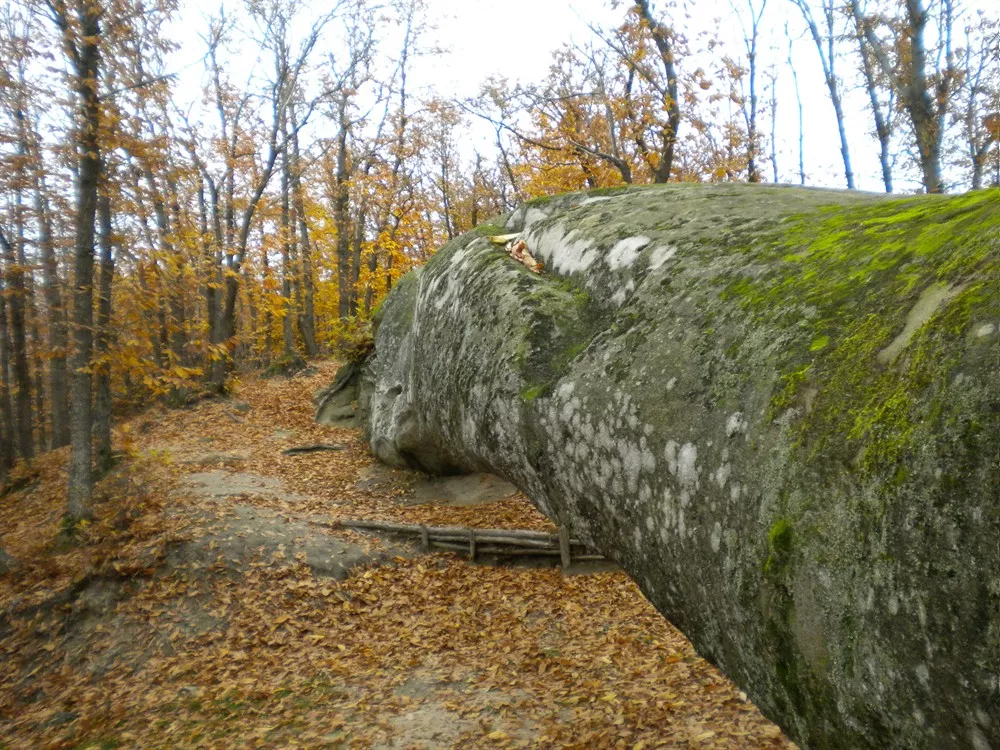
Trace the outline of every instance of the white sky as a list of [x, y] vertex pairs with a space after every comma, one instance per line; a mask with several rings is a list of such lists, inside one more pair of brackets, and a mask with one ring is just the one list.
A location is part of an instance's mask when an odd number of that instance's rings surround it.
[[[431, 25], [435, 27], [424, 44], [436, 43], [445, 53], [416, 60], [411, 78], [414, 89], [433, 89], [443, 98], [472, 96], [489, 76], [503, 76], [512, 81], [537, 82], [547, 75], [553, 51], [571, 40], [584, 44], [591, 36], [586, 23], [607, 26], [620, 23], [628, 3], [611, 10], [608, 0], [575, 0], [568, 2], [538, 0], [427, 0]], [[797, 36], [794, 59], [805, 111], [805, 166], [808, 184], [845, 187], [834, 113], [828, 97], [815, 47], [810, 36]], [[768, 0], [758, 58], [761, 73], [773, 63], [778, 71], [778, 159], [780, 181], [797, 183], [798, 117], [783, 28], [787, 21], [794, 36], [803, 34], [805, 27], [798, 12], [788, 0]], [[844, 93], [847, 125], [857, 188], [878, 191], [882, 189], [875, 139], [867, 135], [873, 128], [864, 90], [855, 88]], [[740, 56], [743, 51], [741, 27], [728, 0], [695, 0], [690, 19], [672, 18], [692, 39], [699, 30], [714, 30], [724, 39], [729, 55]], [[190, 65], [204, 50], [196, 35], [209, 8], [195, 0], [182, 3], [178, 26], [183, 46], [179, 55], [180, 65]], [[492, 131], [474, 126], [466, 143], [471, 152], [477, 140], [483, 140], [480, 149], [489, 154]], [[903, 169], [896, 169], [896, 191], [915, 190], [920, 184], [906, 179]], [[848, 80], [852, 79], [855, 57], [840, 59], [838, 73]], [[242, 80], [253, 61], [247, 56], [240, 56], [233, 80]], [[965, 0], [966, 7], [990, 7], [996, 0]], [[762, 108], [769, 107], [762, 74], [759, 79]], [[767, 141], [771, 121], [765, 114], [760, 125]], [[762, 166], [767, 179], [771, 179], [770, 163]], [[745, 9], [746, 0], [738, 0], [740, 9]], [[323, 0], [317, 0], [314, 7], [322, 8]], [[654, 11], [663, 3], [654, 3]]]

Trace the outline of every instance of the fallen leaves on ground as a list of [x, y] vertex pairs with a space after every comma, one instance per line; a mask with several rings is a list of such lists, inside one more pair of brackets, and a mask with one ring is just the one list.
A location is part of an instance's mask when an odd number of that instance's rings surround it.
[[[775, 748], [792, 746], [725, 677], [694, 653], [689, 643], [645, 601], [634, 584], [620, 572], [566, 577], [560, 570], [471, 565], [450, 554], [422, 555], [357, 569], [344, 581], [316, 577], [291, 547], [277, 559], [260, 559], [237, 571], [223, 564], [173, 560], [177, 542], [210, 532], [204, 518], [227, 514], [227, 502], [194, 497], [179, 488], [178, 476], [205, 468], [184, 459], [214, 453], [231, 470], [280, 478], [294, 501], [265, 493], [239, 498], [273, 517], [375, 518], [414, 524], [553, 529], [521, 495], [489, 505], [463, 508], [401, 505], [406, 473], [368, 488], [359, 487], [357, 476], [373, 462], [356, 432], [322, 427], [312, 421], [311, 393], [331, 380], [336, 365], [320, 362], [315, 375], [285, 380], [249, 379], [236, 390], [238, 400], [208, 400], [189, 410], [153, 410], [122, 425], [119, 436], [136, 456], [102, 483], [103, 498], [81, 545], [58, 546], [66, 451], [52, 453], [36, 461], [37, 485], [15, 494], [0, 510], [4, 547], [21, 560], [18, 570], [0, 580], [0, 747], [378, 747]], [[310, 442], [342, 442], [344, 450], [283, 457], [282, 449]], [[340, 538], [379, 543], [354, 532], [337, 532]]]

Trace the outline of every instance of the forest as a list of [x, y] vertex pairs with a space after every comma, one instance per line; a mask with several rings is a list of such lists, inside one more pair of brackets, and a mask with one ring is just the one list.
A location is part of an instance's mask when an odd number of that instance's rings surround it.
[[[172, 0], [8, 0], [0, 11], [0, 242], [2, 254], [0, 313], [0, 486], [16, 465], [50, 449], [71, 445], [66, 513], [68, 527], [90, 518], [94, 481], [113, 464], [112, 420], [157, 403], [180, 405], [224, 391], [234, 371], [249, 367], [290, 374], [320, 353], [349, 357], [371, 345], [368, 321], [399, 278], [449, 240], [526, 200], [573, 190], [668, 182], [779, 182], [778, 123], [797, 122], [798, 144], [794, 183], [807, 184], [802, 133], [814, 115], [837, 119], [842, 188], [856, 187], [852, 148], [874, 142], [886, 193], [908, 178], [929, 194], [985, 188], [1000, 177], [1000, 23], [995, 9], [964, 7], [960, 0], [733, 0], [728, 23], [738, 23], [743, 44], [735, 49], [710, 33], [687, 33], [693, 2], [613, 2], [617, 24], [591, 26], [589, 40], [562, 46], [534, 82], [493, 78], [473, 97], [457, 98], [413, 78], [416, 61], [438, 54], [433, 3], [423, 0], [345, 0], [313, 9], [292, 0], [252, 0], [202, 16]], [[776, 77], [792, 73], [798, 89], [823, 89], [829, 114], [804, 113], [802, 99], [778, 103]], [[843, 115], [846, 92], [863, 93], [869, 103], [866, 123]], [[819, 61], [823, 77], [808, 81], [792, 64], [792, 48]], [[779, 10], [787, 16], [783, 39], [765, 38], [764, 18]], [[178, 71], [175, 54], [182, 42], [199, 46], [197, 62]], [[761, 58], [764, 46], [789, 52]]]

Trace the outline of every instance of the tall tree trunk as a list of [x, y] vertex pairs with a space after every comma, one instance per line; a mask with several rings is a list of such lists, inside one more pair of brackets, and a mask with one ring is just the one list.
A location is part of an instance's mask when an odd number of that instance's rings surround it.
[[34, 425], [36, 432], [36, 444], [39, 452], [45, 452], [49, 447], [46, 422], [45, 367], [45, 347], [40, 328], [40, 314], [37, 308], [33, 278], [29, 275], [27, 279], [28, 283], [27, 287], [30, 336], [32, 357], [32, 377], [34, 400]]
[[299, 320], [300, 332], [308, 356], [315, 356], [318, 352], [315, 330], [316, 326], [315, 313], [315, 287], [309, 229], [306, 213], [301, 182], [301, 163], [297, 133], [298, 129], [294, 107], [291, 111], [293, 132], [292, 142], [293, 156], [291, 175], [295, 213], [298, 224], [301, 265], [302, 308]]
[[282, 159], [280, 181], [280, 241], [282, 265], [282, 295], [284, 302], [284, 315], [282, 321], [283, 345], [283, 355], [289, 359], [295, 356], [293, 322], [298, 315], [292, 299], [292, 284], [293, 268], [292, 257], [293, 229], [291, 223], [290, 176], [290, 151], [288, 143], [287, 128], [283, 125], [283, 133], [284, 147], [282, 151]]
[[675, 62], [675, 52], [667, 29], [654, 18], [648, 0], [637, 0], [636, 7], [642, 20], [647, 24], [663, 65], [666, 77], [666, 105], [668, 113], [667, 122], [661, 133], [661, 149], [660, 158], [654, 173], [654, 182], [659, 184], [668, 182], [672, 173], [674, 157], [681, 117], [677, 75]]
[[771, 154], [770, 158], [772, 167], [773, 177], [773, 183], [778, 184], [780, 178], [779, 173], [776, 132], [777, 130], [777, 114], [778, 110], [776, 90], [776, 77], [772, 72], [771, 83], [771, 111], [770, 146]]
[[[889, 121], [883, 111], [878, 96], [878, 85], [875, 73], [875, 62], [864, 36], [863, 26], [864, 22], [856, 0], [851, 0], [849, 6], [855, 25], [866, 88], [874, 121], [876, 135], [880, 145], [879, 157], [885, 193], [893, 193], [893, 187], [890, 146], [891, 136]], [[891, 117], [892, 104], [890, 99], [890, 104], [887, 110]]]
[[95, 349], [96, 355], [94, 425], [96, 444], [96, 469], [99, 474], [105, 474], [113, 465], [112, 441], [112, 401], [110, 353], [111, 349], [111, 338], [112, 288], [114, 269], [112, 225], [110, 200], [106, 184], [98, 199], [100, 260], [97, 321]]
[[[0, 231], [0, 247], [4, 264], [3, 272], [7, 297], [14, 393], [14, 401], [17, 427], [14, 434], [19, 455], [30, 459], [34, 454], [31, 396], [32, 392], [25, 329], [25, 293], [24, 268], [18, 257], [23, 251], [15, 248], [5, 235]], [[23, 242], [22, 220], [18, 219], [18, 237]]]
[[848, 189], [855, 189], [855, 183], [845, 125], [840, 83], [835, 71], [836, 52], [835, 47], [837, 36], [835, 25], [837, 13], [833, 0], [823, 0], [822, 7], [827, 27], [825, 38], [821, 33], [813, 15], [808, 0], [792, 0], [800, 10], [817, 50], [821, 63], [825, 81], [835, 114], [839, 137], [845, 176]]
[[338, 135], [338, 148], [335, 181], [334, 218], [337, 235], [338, 310], [340, 321], [346, 321], [350, 314], [351, 279], [350, 242], [348, 212], [349, 195], [348, 190], [348, 160], [347, 156], [348, 128], [346, 109], [347, 104], [346, 96], [343, 96], [340, 105], [340, 129]]
[[11, 400], [10, 361], [10, 345], [8, 329], [6, 287], [0, 274], [0, 484], [4, 481], [9, 471], [16, 461], [16, 450], [14, 438], [16, 430], [16, 421]]
[[905, 16], [902, 25], [903, 42], [908, 53], [907, 64], [900, 70], [895, 67], [884, 44], [876, 35], [868, 18], [862, 20], [862, 31], [872, 56], [898, 92], [900, 103], [908, 115], [915, 138], [923, 185], [927, 193], [941, 193], [944, 189], [941, 173], [941, 147], [950, 99], [953, 75], [951, 46], [953, 15], [953, 0], [941, 0], [943, 25], [936, 33], [943, 45], [945, 68], [933, 72], [933, 97], [928, 76], [928, 62], [924, 36], [928, 20], [928, 13], [921, 0], [904, 0]]
[[[183, 300], [184, 258], [177, 250], [173, 239], [179, 210], [176, 194], [176, 184], [167, 178], [167, 195], [164, 194], [150, 167], [145, 165], [144, 172], [152, 200], [158, 235], [158, 245], [162, 255], [163, 267], [158, 264], [161, 295], [159, 315], [160, 323], [160, 348], [169, 355], [164, 365], [171, 368], [185, 364], [185, 317]], [[185, 397], [184, 388], [171, 388], [170, 402], [181, 403]], [[166, 201], [168, 195], [171, 200], [172, 211], [168, 213]]]
[[69, 444], [69, 402], [68, 377], [66, 357], [68, 341], [62, 287], [58, 272], [58, 265], [53, 243], [52, 222], [42, 167], [39, 162], [36, 171], [34, 189], [36, 218], [38, 225], [38, 245], [40, 250], [43, 281], [43, 293], [48, 313], [49, 385], [49, 398], [51, 413], [52, 449], [58, 448]]
[[[170, 315], [170, 348], [174, 366], [188, 364], [186, 349], [188, 341], [185, 306], [186, 260], [184, 253], [178, 249], [173, 239], [174, 235], [180, 228], [180, 209], [177, 183], [169, 176], [166, 181], [168, 193], [171, 200], [169, 258], [168, 266], [172, 280], [168, 296]], [[174, 390], [173, 397], [176, 402], [183, 402], [187, 392], [187, 387]]]
[[[261, 353], [261, 361], [264, 367], [270, 366], [273, 337], [273, 316], [270, 305], [264, 305], [263, 328], [264, 337]], [[245, 296], [247, 301], [251, 320], [251, 330], [257, 330], [257, 314], [255, 309], [248, 270], [244, 267], [243, 271], [247, 289]], [[264, 282], [262, 286], [265, 290], [270, 288], [269, 279], [272, 275], [266, 249], [262, 243], [262, 261]]]
[[74, 84], [78, 97], [77, 176], [74, 255], [73, 323], [73, 338], [70, 434], [71, 438], [67, 507], [69, 520], [73, 522], [89, 517], [94, 485], [92, 432], [93, 426], [91, 365], [93, 348], [93, 293], [95, 226], [98, 186], [101, 169], [99, 129], [101, 122], [98, 79], [101, 6], [86, 0], [75, 0], [80, 32], [73, 43], [68, 19], [64, 19], [68, 45], [75, 47]]
[[361, 271], [362, 251], [367, 221], [367, 200], [362, 199], [358, 208], [358, 213], [355, 219], [352, 246], [353, 250], [352, 254], [350, 300], [350, 315], [356, 317], [358, 313], [358, 287]]
[[[225, 340], [222, 331], [220, 290], [225, 289], [221, 274], [222, 264], [222, 246], [224, 235], [222, 219], [220, 213], [218, 188], [210, 176], [205, 175], [203, 186], [206, 182], [211, 196], [207, 206], [203, 187], [199, 194], [199, 205], [206, 279], [205, 298], [210, 349], [207, 366], [207, 382], [217, 392], [221, 392], [225, 379], [226, 358], [222, 350]], [[209, 211], [211, 218], [211, 235], [209, 231]]]
[[797, 107], [798, 123], [798, 166], [799, 184], [805, 186], [804, 157], [804, 114], [797, 70], [794, 64], [793, 47], [794, 42], [789, 31], [787, 22], [785, 25], [785, 35], [788, 42], [788, 51], [787, 58], [788, 66], [792, 73]]

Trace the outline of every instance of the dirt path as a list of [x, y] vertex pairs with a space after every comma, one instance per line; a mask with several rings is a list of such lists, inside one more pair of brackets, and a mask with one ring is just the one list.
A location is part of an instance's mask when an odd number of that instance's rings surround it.
[[[247, 380], [233, 400], [205, 402], [192, 409], [143, 415], [124, 427], [120, 438], [136, 455], [129, 468], [107, 481], [104, 515], [80, 549], [52, 548], [60, 509], [57, 489], [65, 456], [39, 461], [39, 480], [0, 512], [4, 546], [23, 561], [18, 572], [0, 581], [0, 747], [376, 747], [380, 748], [519, 747], [639, 748], [660, 747], [751, 748], [792, 746], [723, 676], [694, 654], [688, 642], [650, 607], [623, 573], [564, 576], [560, 570], [473, 566], [451, 555], [423, 555], [402, 544], [329, 528], [338, 517], [481, 527], [553, 528], [523, 497], [492, 486], [470, 506], [462, 503], [482, 488], [474, 483], [459, 491], [375, 466], [356, 433], [313, 424], [310, 394], [333, 378], [333, 365], [320, 363], [316, 375], [287, 380]], [[282, 449], [309, 443], [340, 443], [344, 450], [284, 456]]]

